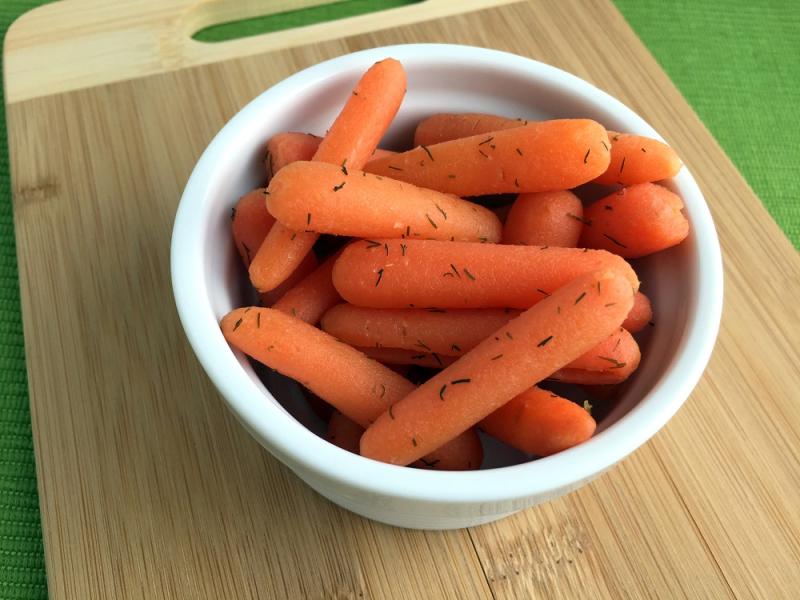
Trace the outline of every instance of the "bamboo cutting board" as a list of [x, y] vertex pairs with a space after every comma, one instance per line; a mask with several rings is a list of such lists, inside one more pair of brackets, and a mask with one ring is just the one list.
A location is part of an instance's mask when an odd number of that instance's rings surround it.
[[[640, 597], [791, 597], [800, 587], [800, 396], [797, 385], [800, 380], [800, 258], [696, 116], [609, 1], [551, 0], [509, 2], [432, 0], [393, 11], [216, 45], [191, 42], [188, 33], [212, 22], [282, 9], [289, 1], [200, 2], [72, 0], [39, 8], [12, 25], [5, 42], [6, 94], [26, 349], [49, 587], [52, 598], [325, 597], [419, 598]], [[258, 92], [303, 67], [348, 51], [403, 42], [453, 42], [498, 48], [551, 63], [599, 85], [634, 108], [669, 138], [700, 182], [718, 225], [726, 267], [725, 309], [718, 346], [706, 374], [687, 404], [662, 432], [623, 463], [579, 491], [494, 524], [455, 532], [404, 531], [364, 520], [321, 499], [257, 445], [227, 411], [191, 353], [174, 311], [168, 269], [169, 235], [179, 195], [197, 157], [222, 124]]]

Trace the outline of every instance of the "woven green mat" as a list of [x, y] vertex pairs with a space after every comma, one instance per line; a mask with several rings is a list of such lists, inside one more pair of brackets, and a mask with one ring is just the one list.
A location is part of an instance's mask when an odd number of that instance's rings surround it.
[[[795, 0], [729, 1], [689, 0], [615, 0], [618, 7], [733, 160], [796, 247], [800, 247], [800, 178], [796, 172], [800, 159], [800, 115], [795, 106], [800, 89], [800, 10]], [[0, 148], [0, 598], [29, 599], [47, 596], [28, 401], [11, 204], [7, 145]], [[398, 6], [414, 0], [351, 0], [324, 7], [206, 30], [197, 37], [209, 41], [231, 37], [232, 33], [256, 33], [364, 12], [376, 6]], [[14, 18], [45, 1], [41, 0], [0, 0], [0, 31], [5, 33]], [[0, 120], [0, 134], [6, 139], [4, 111]]]

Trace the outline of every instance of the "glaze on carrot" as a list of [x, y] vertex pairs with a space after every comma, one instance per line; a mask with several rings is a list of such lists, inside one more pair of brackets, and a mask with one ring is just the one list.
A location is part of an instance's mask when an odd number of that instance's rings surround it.
[[434, 352], [401, 349], [399, 348], [353, 346], [358, 350], [377, 361], [387, 365], [415, 365], [428, 368], [436, 368], [441, 369], [451, 364], [455, 361], [455, 357], [446, 355], [440, 355]]
[[638, 368], [641, 357], [639, 346], [627, 330], [620, 327], [615, 333], [561, 369], [550, 375], [549, 379], [571, 383], [584, 384], [614, 384], [623, 382]]

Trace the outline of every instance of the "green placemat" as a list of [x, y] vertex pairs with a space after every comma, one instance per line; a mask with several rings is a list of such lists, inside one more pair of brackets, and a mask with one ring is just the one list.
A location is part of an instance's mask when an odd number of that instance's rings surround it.
[[[619, 8], [727, 152], [797, 248], [800, 244], [800, 179], [795, 170], [800, 161], [800, 117], [794, 105], [800, 94], [800, 10], [794, 0], [752, 2], [739, 0], [722, 3], [711, 0], [661, 2], [657, 0], [615, 0]], [[0, 118], [0, 132], [3, 142], [0, 151], [0, 598], [24, 599], [47, 597], [25, 368], [4, 114]], [[365, 12], [369, 7], [406, 5], [414, 0], [351, 0], [324, 7], [204, 31], [200, 38], [205, 40], [224, 39], [236, 30], [250, 34]], [[0, 0], [0, 30], [4, 34], [17, 15], [46, 2], [42, 0]]]

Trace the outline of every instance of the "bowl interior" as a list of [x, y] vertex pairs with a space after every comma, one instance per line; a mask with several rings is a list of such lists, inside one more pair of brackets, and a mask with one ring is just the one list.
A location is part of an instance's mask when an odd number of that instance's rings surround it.
[[[382, 145], [393, 150], [410, 146], [414, 126], [423, 118], [438, 112], [487, 112], [532, 120], [571, 117], [593, 118], [613, 130], [660, 137], [648, 124], [622, 104], [587, 83], [554, 68], [519, 57], [484, 49], [431, 45], [412, 45], [365, 51], [323, 63], [287, 79], [255, 99], [222, 130], [198, 164], [182, 200], [181, 210], [194, 211], [192, 239], [184, 248], [201, 248], [201, 280], [196, 301], [206, 310], [204, 318], [217, 320], [233, 308], [251, 303], [254, 299], [230, 236], [230, 212], [238, 197], [265, 182], [263, 160], [266, 139], [281, 131], [301, 131], [324, 135], [358, 78], [371, 63], [387, 55], [401, 59], [408, 73], [408, 94]], [[637, 438], [615, 446], [615, 461], [593, 466], [595, 472], [623, 457], [655, 432], [682, 403], [705, 365], [711, 347], [699, 349], [700, 371], [680, 374], [675, 366], [682, 359], [682, 369], [691, 364], [684, 351], [717, 327], [698, 332], [700, 288], [714, 266], [716, 238], [705, 202], [686, 168], [674, 180], [665, 183], [683, 197], [692, 229], [688, 239], [680, 246], [633, 263], [653, 304], [655, 325], [639, 336], [643, 359], [640, 368], [625, 386], [624, 393], [612, 409], [603, 411], [596, 438], [583, 445], [601, 447], [619, 424], [648, 402], [650, 423]], [[242, 354], [232, 353], [257, 394], [247, 400], [257, 406], [275, 402], [286, 413], [319, 435], [325, 425], [311, 412], [297, 385], [266, 369], [255, 369]], [[199, 348], [201, 343], [226, 346], [218, 332], [209, 341], [192, 332], [183, 310], [181, 315], [190, 338], [206, 369], [230, 401], [230, 395], [210, 368], [211, 352]], [[497, 443], [489, 443], [484, 469], [513, 465], [528, 458]], [[173, 239], [173, 267], [181, 260]], [[719, 320], [713, 305], [704, 317]], [[698, 226], [705, 236], [705, 245], [698, 244]], [[561, 455], [536, 462], [543, 463], [565, 459]], [[580, 449], [586, 457], [587, 447], [560, 453], [566, 456]], [[203, 198], [186, 198], [193, 190]], [[176, 296], [181, 309], [180, 293], [176, 282]], [[675, 386], [681, 376], [686, 380]]]

